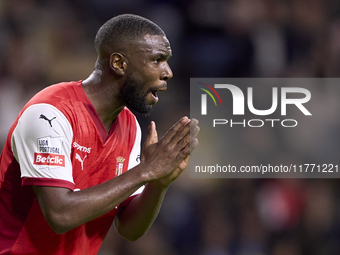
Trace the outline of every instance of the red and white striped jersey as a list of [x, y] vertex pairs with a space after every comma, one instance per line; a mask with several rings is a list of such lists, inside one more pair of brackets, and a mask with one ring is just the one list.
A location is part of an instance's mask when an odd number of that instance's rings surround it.
[[[0, 157], [0, 254], [96, 254], [115, 217], [116, 209], [96, 219], [86, 223], [64, 234], [56, 234], [49, 226], [43, 215], [31, 185], [53, 186], [67, 188], [76, 191], [84, 189], [100, 184], [121, 174], [139, 163], [141, 133], [139, 125], [134, 115], [126, 107], [117, 117], [108, 133], [84, 91], [80, 82], [74, 82], [57, 84], [44, 89], [31, 99], [22, 110], [10, 130], [7, 141]], [[129, 203], [131, 198], [123, 203]]]

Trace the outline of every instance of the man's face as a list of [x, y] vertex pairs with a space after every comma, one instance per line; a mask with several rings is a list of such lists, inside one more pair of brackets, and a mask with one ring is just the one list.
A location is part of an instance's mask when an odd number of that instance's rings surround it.
[[171, 50], [169, 42], [165, 36], [155, 35], [146, 35], [143, 40], [139, 41], [129, 52], [128, 57], [128, 62], [127, 77], [125, 83], [121, 89], [120, 93], [125, 104], [130, 108], [138, 112], [146, 114], [150, 113], [153, 104], [158, 103], [158, 98], [157, 91], [165, 91], [167, 88], [167, 80], [171, 78], [173, 74], [167, 62], [167, 61], [171, 55]]

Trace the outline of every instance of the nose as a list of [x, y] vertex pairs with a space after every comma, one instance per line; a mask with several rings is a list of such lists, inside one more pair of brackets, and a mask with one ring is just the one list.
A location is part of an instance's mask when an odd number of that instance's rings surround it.
[[165, 63], [165, 65], [164, 69], [161, 74], [161, 80], [167, 81], [168, 80], [172, 78], [173, 76], [172, 70], [171, 69], [168, 63]]

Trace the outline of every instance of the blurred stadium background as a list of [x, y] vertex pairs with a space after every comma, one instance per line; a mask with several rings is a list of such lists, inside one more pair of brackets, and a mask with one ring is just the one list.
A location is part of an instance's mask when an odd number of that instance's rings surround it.
[[[0, 145], [2, 149], [10, 126], [20, 110], [30, 97], [43, 88], [56, 82], [85, 79], [91, 72], [96, 58], [93, 42], [97, 29], [109, 18], [122, 13], [133, 13], [147, 17], [162, 27], [170, 40], [173, 52], [170, 62], [174, 75], [165, 94], [161, 94], [159, 103], [150, 117], [137, 116], [145, 134], [149, 121], [155, 119], [160, 137], [176, 121], [184, 115], [189, 115], [189, 77], [338, 77], [340, 73], [340, 1], [334, 0], [162, 0], [127, 0], [121, 1], [97, 0], [0, 0]], [[187, 170], [170, 188], [158, 218], [148, 233], [133, 244], [122, 240], [113, 230], [109, 234], [99, 254], [152, 255], [184, 255], [188, 254], [209, 255], [321, 255], [340, 254], [339, 180], [282, 179], [272, 180], [250, 179], [191, 179]], [[241, 139], [255, 148], [275, 148], [275, 155], [282, 155], [274, 135], [260, 133], [255, 136], [246, 136]], [[339, 120], [332, 120], [333, 126], [324, 131], [329, 141], [339, 141]], [[332, 105], [334, 110], [340, 109], [340, 100], [335, 100]], [[338, 155], [339, 151], [328, 148], [327, 154]], [[315, 127], [310, 127], [307, 134], [312, 135]], [[294, 152], [295, 157], [303, 156]]]

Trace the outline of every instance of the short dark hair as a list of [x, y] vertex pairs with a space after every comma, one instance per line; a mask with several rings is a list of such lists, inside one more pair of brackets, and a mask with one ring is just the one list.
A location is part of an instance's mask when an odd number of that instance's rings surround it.
[[151, 21], [143, 17], [137, 15], [131, 14], [123, 14], [112, 18], [103, 25], [99, 29], [95, 38], [95, 46], [96, 50], [99, 55], [104, 54], [114, 46], [119, 44], [132, 42], [144, 38], [144, 36], [148, 34], [153, 35], [165, 35], [164, 31], [157, 25]]

